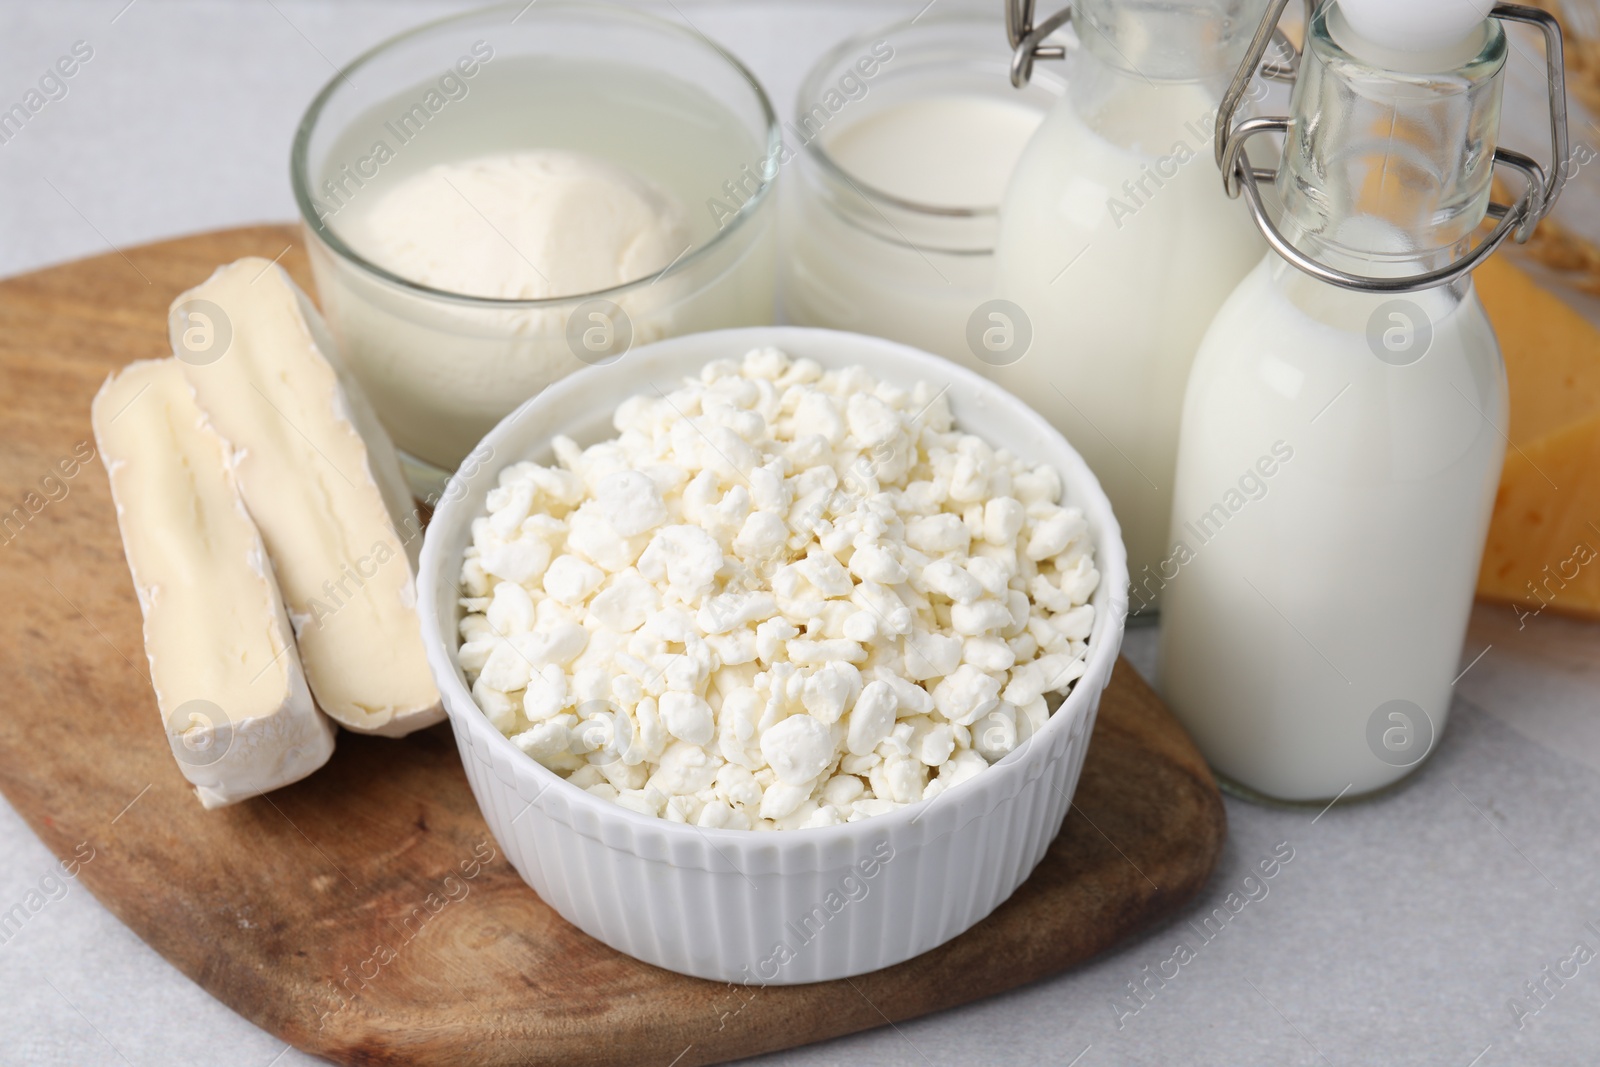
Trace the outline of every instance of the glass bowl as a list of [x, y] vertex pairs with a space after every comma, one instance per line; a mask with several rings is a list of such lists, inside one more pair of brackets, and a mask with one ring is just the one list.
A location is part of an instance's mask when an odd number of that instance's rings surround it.
[[[995, 250], [1000, 203], [954, 204], [911, 199], [880, 187], [843, 166], [828, 147], [839, 134], [896, 106], [945, 97], [961, 97], [1035, 111], [1040, 119], [1066, 91], [1058, 66], [1037, 65], [1031, 82], [1020, 92], [1009, 83], [1011, 52], [998, 6], [993, 13], [934, 14], [846, 39], [815, 63], [802, 84], [790, 133], [802, 140], [794, 175], [782, 192], [786, 252], [780, 273], [785, 317], [792, 322], [879, 335], [936, 353], [982, 373], [986, 365], [975, 356], [967, 334], [974, 313], [994, 297]], [[863, 58], [880, 60], [862, 67]]]
[[[518, 404], [574, 369], [618, 359], [631, 345], [714, 328], [769, 323], [773, 315], [775, 225], [772, 190], [782, 138], [765, 90], [737, 60], [693, 30], [644, 13], [601, 5], [551, 2], [499, 5], [429, 23], [380, 44], [351, 63], [313, 100], [294, 138], [290, 169], [320, 301], [345, 363], [400, 449], [413, 490], [427, 498], [481, 437]], [[535, 148], [587, 152], [655, 183], [680, 199], [690, 218], [691, 244], [659, 273], [612, 288], [550, 299], [497, 299], [430, 288], [379, 266], [351, 239], [352, 221], [397, 181], [441, 163]]]

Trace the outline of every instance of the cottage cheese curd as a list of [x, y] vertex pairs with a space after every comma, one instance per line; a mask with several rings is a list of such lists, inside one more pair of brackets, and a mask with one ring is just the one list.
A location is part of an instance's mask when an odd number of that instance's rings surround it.
[[768, 347], [709, 365], [671, 392], [634, 396], [613, 415], [618, 438], [583, 449], [565, 437], [555, 439], [556, 467], [518, 462], [502, 472], [463, 559], [460, 663], [486, 716], [527, 754], [583, 789], [642, 813], [715, 828], [786, 829], [851, 822], [935, 796], [980, 772], [1028, 740], [1083, 671], [1098, 574], [1084, 515], [1061, 501], [1061, 477], [954, 429], [944, 393], [921, 382], [907, 390], [875, 379], [859, 367], [831, 371]]

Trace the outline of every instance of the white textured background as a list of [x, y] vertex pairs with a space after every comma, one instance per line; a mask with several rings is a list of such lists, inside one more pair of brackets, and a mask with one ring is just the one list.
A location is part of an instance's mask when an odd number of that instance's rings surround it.
[[[1112, 1005], [1130, 981], [1171, 953], [1187, 915], [1076, 972], [970, 1007], [769, 1058], [774, 1063], [970, 1064], [1419, 1065], [1595, 1064], [1600, 1061], [1600, 959], [1586, 965], [1519, 1031], [1506, 1003], [1582, 940], [1599, 953], [1600, 859], [1600, 627], [1544, 617], [1521, 629], [1508, 609], [1479, 608], [1467, 641], [1451, 724], [1438, 753], [1404, 788], [1377, 802], [1337, 806], [1320, 817], [1229, 802], [1230, 838], [1214, 881], [1189, 914], [1209, 913], [1278, 842], [1290, 842], [1296, 856], [1270, 887], [1120, 1030]], [[287, 174], [288, 140], [305, 104], [339, 64], [391, 33], [454, 8], [446, 3], [276, 0], [0, 3], [0, 108], [11, 105], [74, 40], [91, 42], [95, 57], [0, 154], [0, 276], [185, 232], [293, 217]], [[0, 1064], [283, 1066], [316, 1062], [245, 1022], [172, 969], [75, 885], [0, 947]], [[804, 68], [832, 41], [875, 23], [916, 13], [921, 2], [678, 2], [679, 12], [750, 64], [786, 114]], [[55, 861], [9, 807], [0, 803], [0, 912], [23, 899]], [[1153, 634], [1134, 631], [1128, 652], [1148, 669]], [[1600, 131], [1579, 126], [1573, 140], [1594, 143]]]

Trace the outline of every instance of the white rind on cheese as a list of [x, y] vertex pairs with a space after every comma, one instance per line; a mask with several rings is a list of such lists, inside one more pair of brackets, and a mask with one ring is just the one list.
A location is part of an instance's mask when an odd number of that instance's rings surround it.
[[422, 540], [422, 522], [393, 444], [364, 393], [338, 357], [337, 344], [321, 315], [302, 290], [284, 275], [283, 280], [295, 292], [301, 313], [316, 349], [326, 357], [338, 380], [341, 391], [335, 398], [335, 416], [348, 420], [366, 446], [370, 470], [403, 543], [413, 575], [417, 570]]
[[205, 283], [177, 297], [174, 310], [195, 299], [212, 303], [226, 316], [227, 348], [183, 363], [200, 408], [231, 448], [242, 495], [270, 556], [293, 624], [310, 688], [322, 710], [349, 730], [398, 737], [443, 719], [439, 695], [428, 671], [415, 604], [414, 560], [421, 534], [393, 447], [350, 380], [340, 380], [329, 335], [309, 301], [282, 269], [261, 258], [247, 258], [218, 269]]
[[108, 470], [124, 548], [140, 604], [150, 675], [170, 743], [181, 770], [206, 808], [220, 807], [298, 781], [325, 763], [334, 749], [334, 727], [313, 705], [270, 563], [233, 478], [224, 443], [205, 424], [177, 360], [136, 362], [108, 380], [93, 401], [92, 419], [99, 450]]

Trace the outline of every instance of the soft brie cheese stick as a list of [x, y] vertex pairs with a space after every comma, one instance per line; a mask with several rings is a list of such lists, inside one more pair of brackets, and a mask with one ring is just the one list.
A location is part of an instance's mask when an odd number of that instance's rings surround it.
[[[310, 687], [321, 709], [350, 730], [399, 737], [444, 717], [425, 659], [416, 605], [412, 560], [421, 535], [393, 448], [351, 381], [342, 383], [332, 362], [333, 346], [314, 308], [281, 268], [255, 257], [219, 268], [210, 279], [173, 302], [173, 344], [201, 409], [232, 449], [240, 489], [273, 564], [294, 629]], [[197, 323], [204, 328], [202, 352], [189, 343]]]
[[267, 554], [237, 489], [222, 440], [206, 426], [177, 359], [134, 363], [106, 381], [92, 405], [93, 430], [108, 471], [124, 548], [142, 611], [145, 648], [157, 701], [175, 757], [205, 808], [216, 808], [297, 781], [325, 763], [334, 749], [334, 727], [314, 706]]

